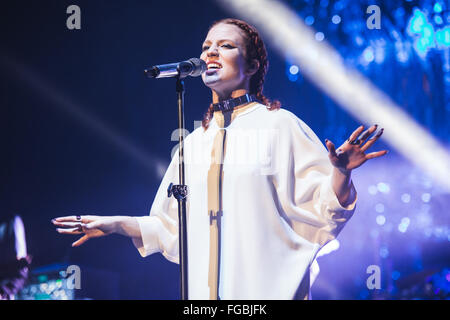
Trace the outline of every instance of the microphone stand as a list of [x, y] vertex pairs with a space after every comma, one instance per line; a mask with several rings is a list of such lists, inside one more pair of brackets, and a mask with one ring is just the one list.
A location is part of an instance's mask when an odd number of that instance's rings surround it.
[[179, 184], [177, 185], [170, 184], [168, 188], [168, 197], [174, 196], [178, 202], [179, 235], [179, 254], [181, 289], [181, 300], [188, 300], [188, 265], [187, 242], [187, 237], [186, 202], [188, 191], [185, 182], [184, 157], [184, 96], [185, 88], [183, 79], [178, 75], [176, 83], [176, 87], [178, 111], [179, 139]]

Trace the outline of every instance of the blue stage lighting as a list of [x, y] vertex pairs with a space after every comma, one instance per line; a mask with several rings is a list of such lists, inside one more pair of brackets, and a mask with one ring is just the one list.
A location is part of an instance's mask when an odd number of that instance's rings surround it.
[[430, 201], [431, 197], [430, 193], [423, 193], [421, 197], [422, 201], [426, 203], [428, 203]]
[[391, 276], [393, 280], [398, 280], [400, 277], [400, 272], [396, 270], [394, 271], [393, 271]]
[[385, 208], [383, 204], [381, 203], [377, 203], [379, 204], [376, 204], [375, 208], [376, 212], [381, 213], [383, 213], [385, 210]]
[[289, 73], [288, 78], [291, 82], [296, 82], [298, 79], [298, 74], [290, 74]]
[[406, 193], [402, 194], [401, 198], [402, 202], [407, 203], [409, 203], [411, 199], [411, 198], [410, 194]]
[[389, 184], [382, 182], [381, 182], [377, 184], [377, 187], [380, 192], [384, 193], [388, 193], [390, 192], [390, 188]]
[[317, 41], [321, 41], [324, 40], [325, 36], [324, 37], [324, 33], [320, 32], [318, 32], [315, 34], [315, 38]]
[[450, 46], [450, 26], [446, 26], [445, 28], [437, 30], [435, 36], [437, 44], [441, 46], [448, 47]]
[[438, 13], [442, 12], [442, 7], [440, 3], [436, 2], [433, 8], [434, 10], [434, 12]]
[[381, 226], [385, 224], [386, 220], [385, 216], [383, 215], [378, 215], [376, 218], [376, 223]]
[[308, 25], [312, 25], [313, 24], [315, 20], [313, 16], [307, 16], [305, 19], [305, 23]]
[[296, 82], [299, 78], [299, 71], [300, 71], [298, 66], [296, 65], [288, 65], [286, 69], [286, 74], [290, 82]]
[[369, 194], [374, 195], [378, 192], [378, 190], [376, 186], [372, 185], [370, 186], [369, 186], [368, 190]]
[[294, 75], [298, 74], [299, 70], [299, 67], [295, 65], [291, 65], [293, 66], [290, 66], [289, 71], [292, 75]]
[[379, 253], [380, 257], [385, 258], [387, 258], [389, 255], [389, 251], [387, 247], [386, 246], [382, 246], [379, 251]]
[[418, 9], [414, 10], [414, 14], [410, 19], [408, 26], [408, 32], [412, 34], [418, 34], [422, 33], [423, 28], [427, 21], [427, 20], [423, 12]]
[[344, 1], [338, 1], [334, 3], [334, 9], [338, 11], [339, 11], [343, 9], [344, 9], [345, 6]]
[[338, 15], [334, 15], [332, 18], [332, 22], [335, 24], [339, 24], [341, 21], [341, 17]]
[[443, 20], [441, 16], [439, 15], [435, 15], [434, 18], [434, 22], [439, 25], [442, 24], [443, 24]]
[[424, 41], [427, 45], [428, 46], [433, 46], [434, 44], [434, 28], [431, 24], [427, 23], [426, 23], [423, 28], [423, 35]]
[[326, 8], [328, 6], [329, 2], [329, 0], [321, 0], [320, 2], [320, 6], [324, 8]]

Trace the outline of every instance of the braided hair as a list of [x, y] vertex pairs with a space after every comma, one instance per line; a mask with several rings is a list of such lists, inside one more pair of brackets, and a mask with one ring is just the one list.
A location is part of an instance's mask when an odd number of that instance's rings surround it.
[[[266, 72], [267, 74], [269, 63], [267, 57], [267, 52], [264, 43], [257, 30], [252, 26], [242, 20], [227, 18], [215, 22], [211, 25], [210, 30], [215, 26], [221, 23], [230, 24], [237, 26], [243, 31], [245, 43], [245, 58], [247, 65], [251, 65], [252, 61], [256, 59], [259, 63], [259, 68], [255, 74], [251, 77], [249, 87], [250, 94], [254, 94], [259, 101], [263, 104], [266, 105], [269, 110], [275, 110], [280, 109], [281, 103], [277, 100], [272, 101], [263, 95], [263, 88]], [[208, 128], [210, 120], [212, 119], [214, 113], [212, 104], [211, 104], [205, 114], [202, 121], [202, 125], [205, 131]]]

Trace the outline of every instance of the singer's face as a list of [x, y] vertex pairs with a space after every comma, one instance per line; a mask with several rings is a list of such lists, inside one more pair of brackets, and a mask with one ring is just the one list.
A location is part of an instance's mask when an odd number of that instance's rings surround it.
[[238, 89], [242, 89], [248, 86], [248, 81], [250, 77], [246, 72], [245, 51], [245, 45], [242, 32], [238, 26], [221, 23], [211, 28], [203, 44], [200, 58], [206, 62], [208, 67], [207, 71], [202, 74], [204, 84], [219, 94], [219, 96], [225, 96]]

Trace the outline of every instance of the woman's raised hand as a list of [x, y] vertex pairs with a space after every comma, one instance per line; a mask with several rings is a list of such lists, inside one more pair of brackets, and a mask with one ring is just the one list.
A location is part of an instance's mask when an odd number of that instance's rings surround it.
[[79, 239], [72, 244], [72, 247], [76, 247], [81, 245], [90, 239], [108, 235], [116, 231], [118, 221], [116, 217], [112, 216], [102, 216], [84, 215], [82, 216], [68, 216], [52, 219], [53, 224], [59, 228], [55, 229], [61, 234], [84, 235]]
[[342, 173], [347, 173], [360, 166], [369, 159], [380, 157], [388, 153], [387, 150], [369, 153], [365, 153], [378, 139], [383, 134], [383, 129], [380, 130], [375, 136], [368, 140], [367, 139], [377, 130], [377, 125], [374, 125], [363, 132], [365, 126], [361, 126], [354, 131], [346, 142], [344, 142], [336, 151], [334, 143], [326, 139], [326, 146], [329, 152], [329, 158], [333, 166], [340, 170]]

